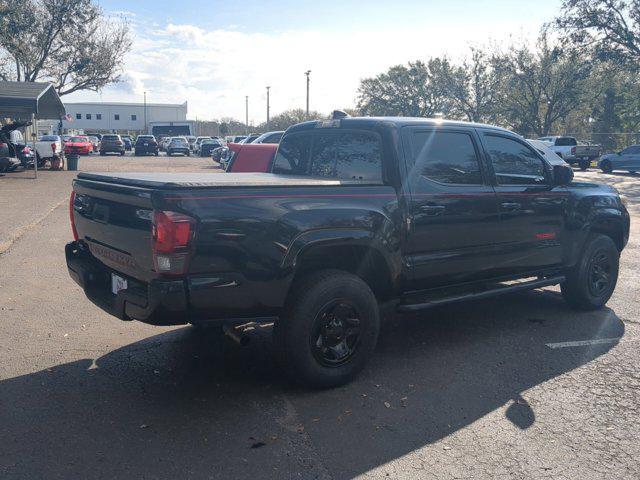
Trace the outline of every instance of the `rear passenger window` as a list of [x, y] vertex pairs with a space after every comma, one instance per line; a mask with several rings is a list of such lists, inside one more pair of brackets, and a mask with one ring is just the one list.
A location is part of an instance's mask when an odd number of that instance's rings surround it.
[[458, 132], [432, 131], [416, 131], [413, 135], [412, 142], [415, 170], [428, 179], [444, 184], [477, 185], [482, 184], [482, 177], [479, 163], [473, 141], [469, 134]]
[[336, 170], [337, 177], [341, 179], [353, 179], [379, 181], [381, 180], [382, 164], [382, 156], [380, 147], [380, 143], [377, 138], [367, 134], [357, 133], [347, 133], [341, 135], [338, 150]]
[[343, 133], [335, 132], [326, 133], [296, 134], [286, 136], [281, 143], [274, 162], [273, 173], [316, 176], [321, 177], [341, 179], [352, 179], [374, 181], [382, 181], [382, 157], [379, 139], [373, 134], [354, 132]]

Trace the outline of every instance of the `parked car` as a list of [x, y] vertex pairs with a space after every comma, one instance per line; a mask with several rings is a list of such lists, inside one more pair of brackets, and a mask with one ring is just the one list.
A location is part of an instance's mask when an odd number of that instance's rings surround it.
[[227, 173], [254, 172], [269, 172], [278, 146], [274, 144], [229, 144], [228, 151], [221, 160], [221, 166]]
[[65, 143], [64, 150], [65, 155], [73, 154], [82, 155], [90, 155], [93, 151], [93, 146], [90, 140], [85, 136], [73, 136]]
[[197, 138], [196, 136], [188, 135], [184, 137], [188, 143], [189, 145], [189, 147], [192, 152], [195, 151], [196, 146], [196, 142]]
[[262, 143], [271, 144], [279, 144], [281, 139], [284, 134], [284, 131], [274, 131], [270, 132], [266, 132], [259, 136], [250, 143], [255, 144], [264, 144]]
[[49, 162], [52, 170], [60, 170], [64, 168], [64, 149], [61, 137], [57, 135], [45, 135], [40, 137], [36, 144], [36, 151], [39, 167], [44, 166], [45, 162]]
[[550, 148], [554, 152], [569, 164], [579, 166], [581, 170], [586, 170], [590, 165], [592, 161], [600, 156], [601, 146], [595, 145], [579, 144], [577, 140], [573, 137], [561, 136], [550, 136], [538, 138], [538, 140], [545, 142]]
[[204, 140], [212, 139], [212, 137], [206, 136], [198, 136], [196, 139], [193, 152], [198, 152], [200, 145]]
[[624, 170], [633, 173], [640, 171], [640, 145], [632, 145], [619, 152], [605, 155], [602, 156], [598, 163], [598, 167], [605, 173], [610, 173], [616, 170]]
[[190, 145], [185, 137], [172, 137], [166, 148], [167, 154], [168, 156], [172, 156], [175, 154], [182, 154], [186, 156], [190, 156]]
[[257, 139], [260, 135], [261, 134], [253, 133], [252, 133], [242, 139], [242, 140], [236, 143], [244, 144], [248, 144], [253, 143], [253, 141]]
[[288, 128], [280, 144], [269, 174], [216, 174], [188, 173], [162, 174], [80, 173], [74, 183], [70, 216], [75, 239], [65, 247], [68, 272], [96, 305], [118, 318], [160, 325], [221, 323], [232, 338], [242, 336], [247, 324], [274, 323], [274, 340], [284, 368], [297, 382], [317, 387], [333, 387], [353, 380], [374, 353], [380, 326], [380, 304], [401, 312], [415, 312], [450, 303], [557, 285], [570, 307], [589, 311], [604, 306], [616, 287], [620, 253], [629, 241], [629, 215], [623, 199], [609, 186], [586, 183], [571, 185], [571, 167], [551, 164], [519, 136], [501, 128], [461, 122], [407, 118], [344, 118], [308, 122]]
[[166, 152], [167, 148], [168, 145], [171, 139], [171, 137], [161, 137], [158, 142], [160, 151]]
[[117, 153], [124, 157], [125, 153], [125, 145], [120, 135], [114, 134], [106, 134], [102, 136], [100, 144], [100, 155], [103, 156], [109, 153]]
[[210, 139], [204, 139], [199, 145], [197, 150], [197, 154], [201, 157], [207, 157], [212, 156], [212, 152], [217, 148], [222, 147], [222, 143], [218, 140]]
[[152, 154], [158, 157], [159, 153], [159, 147], [155, 137], [152, 135], [139, 135], [136, 140], [134, 153], [136, 156], [143, 155]]
[[120, 135], [121, 139], [123, 142], [125, 147], [125, 151], [131, 151], [133, 147], [134, 142], [133, 138], [129, 135]]
[[91, 143], [92, 143], [93, 151], [95, 152], [99, 152], [100, 140], [97, 136], [93, 135], [89, 135], [88, 138]]

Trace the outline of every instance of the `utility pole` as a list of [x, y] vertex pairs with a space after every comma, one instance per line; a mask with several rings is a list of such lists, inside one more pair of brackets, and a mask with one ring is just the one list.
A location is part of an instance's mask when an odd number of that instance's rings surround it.
[[310, 76], [311, 70], [309, 70], [305, 72], [306, 80], [306, 114], [308, 120], [309, 114], [309, 96], [310, 80]]
[[267, 93], [267, 131], [270, 131], [270, 86], [268, 86], [266, 87]]
[[248, 135], [249, 121], [249, 109], [248, 102], [249, 96], [246, 96], [245, 99], [245, 134]]
[[147, 122], [147, 112], [146, 91], [144, 91], [144, 132], [146, 135], [148, 131]]

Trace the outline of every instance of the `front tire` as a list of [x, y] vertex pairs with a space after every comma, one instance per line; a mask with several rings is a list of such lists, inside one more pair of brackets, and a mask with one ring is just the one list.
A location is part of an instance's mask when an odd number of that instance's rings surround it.
[[274, 330], [275, 342], [283, 367], [294, 381], [310, 387], [327, 388], [339, 386], [349, 382], [362, 370], [374, 352], [380, 327], [379, 309], [375, 296], [367, 284], [355, 275], [337, 270], [325, 270], [304, 276], [290, 295], [282, 315], [276, 323]]
[[619, 269], [619, 252], [611, 237], [599, 234], [591, 234], [587, 240], [581, 257], [574, 267], [568, 272], [566, 282], [561, 285], [562, 294], [565, 300], [572, 308], [580, 310], [594, 310], [603, 307], [613, 294], [617, 281]]
[[580, 160], [579, 165], [580, 170], [582, 171], [586, 171], [589, 167], [591, 162], [588, 160]]
[[605, 173], [610, 174], [608, 173], [612, 173], [613, 169], [610, 161], [606, 160], [601, 164], [601, 170]]

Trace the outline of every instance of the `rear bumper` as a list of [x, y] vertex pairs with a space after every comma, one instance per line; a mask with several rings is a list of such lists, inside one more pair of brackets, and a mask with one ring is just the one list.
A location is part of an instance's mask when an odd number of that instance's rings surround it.
[[[95, 258], [83, 242], [71, 242], [64, 248], [69, 275], [80, 286], [91, 301], [106, 312], [122, 320], [136, 320], [155, 325], [180, 325], [190, 323], [218, 322], [271, 321], [278, 315], [282, 304], [282, 292], [286, 292], [288, 279], [271, 280], [266, 285], [248, 281], [240, 274], [231, 272], [213, 276], [194, 275], [178, 279], [155, 279], [145, 283], [113, 270]], [[128, 288], [114, 295], [111, 290], [111, 277], [114, 273], [128, 280]]]
[[90, 253], [88, 249], [78, 242], [73, 242], [66, 245], [65, 253], [68, 270], [71, 277], [84, 291], [87, 297], [95, 304], [108, 313], [122, 320], [136, 320], [155, 325], [177, 325], [189, 323], [188, 312], [187, 294], [184, 280], [153, 280], [146, 285], [129, 278], [129, 288], [115, 295], [111, 293], [111, 274], [116, 273], [94, 258]]
[[143, 153], [154, 153], [154, 154], [158, 152], [158, 147], [146, 146], [135, 146], [134, 149], [136, 152]]

